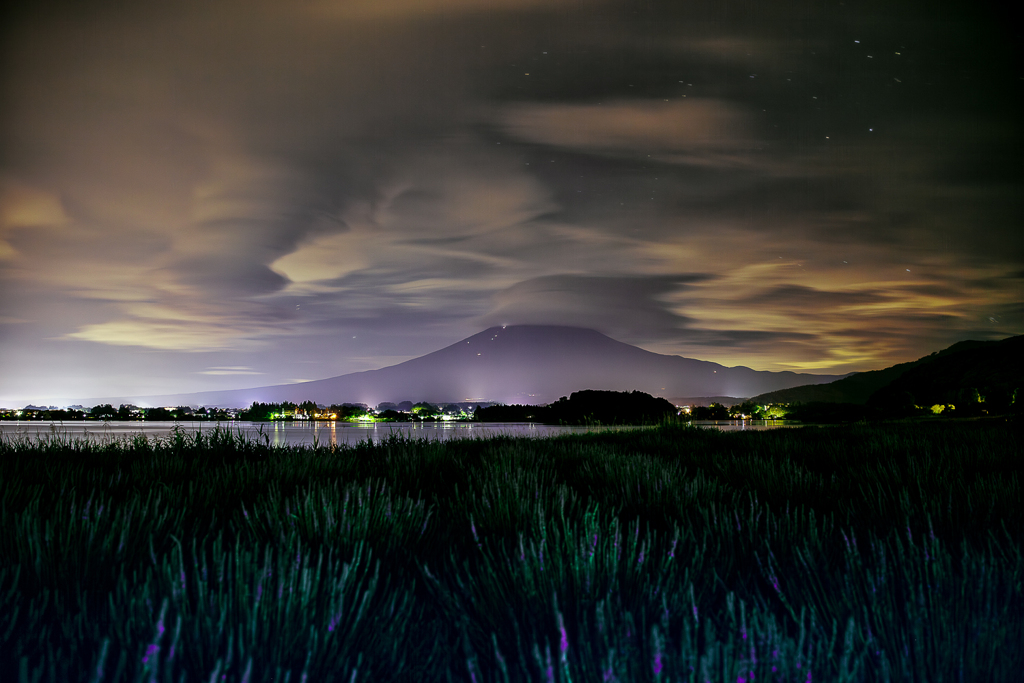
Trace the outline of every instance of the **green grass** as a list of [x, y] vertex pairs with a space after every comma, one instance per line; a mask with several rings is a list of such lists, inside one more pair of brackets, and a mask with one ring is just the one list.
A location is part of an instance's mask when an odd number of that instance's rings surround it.
[[729, 433], [677, 426], [536, 440], [510, 437], [439, 442], [394, 437], [382, 443], [333, 448], [276, 448], [229, 432], [177, 433], [165, 440], [77, 441], [57, 435], [38, 441], [0, 439], [0, 680], [9, 681], [592, 681], [922, 681], [1019, 680], [1024, 663], [1024, 519], [1021, 443], [1012, 425], [989, 423], [901, 424]]

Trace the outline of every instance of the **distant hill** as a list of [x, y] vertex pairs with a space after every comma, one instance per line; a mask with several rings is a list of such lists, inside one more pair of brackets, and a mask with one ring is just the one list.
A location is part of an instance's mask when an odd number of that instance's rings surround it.
[[938, 404], [951, 404], [960, 409], [965, 405], [984, 403], [991, 412], [1006, 410], [1013, 401], [1015, 392], [1024, 388], [1024, 335], [994, 342], [966, 342], [955, 345], [938, 354], [926, 358], [874, 393], [868, 400], [869, 405], [887, 408], [911, 405], [928, 406]]
[[995, 389], [1024, 384], [1022, 380], [1021, 359], [1024, 348], [1024, 335], [998, 341], [964, 341], [915, 361], [899, 364], [880, 370], [858, 373], [828, 384], [801, 386], [760, 394], [751, 399], [754, 403], [820, 403], [881, 404], [894, 401], [906, 403], [909, 395], [917, 405], [931, 405], [937, 403], [957, 403], [953, 400], [931, 400], [939, 396], [957, 396], [959, 391], [973, 388], [988, 387]]
[[758, 395], [749, 400], [755, 403], [809, 403], [813, 402], [865, 404], [874, 393], [897, 378], [905, 372], [923, 361], [921, 360], [904, 363], [879, 370], [863, 372], [826, 384], [808, 385], [789, 388]]
[[596, 331], [573, 327], [524, 325], [492, 328], [427, 355], [389, 367], [304, 383], [228, 391], [214, 391], [177, 395], [101, 399], [105, 403], [127, 402], [155, 405], [194, 405], [246, 407], [255, 401], [266, 403], [314, 401], [326, 404], [352, 402], [374, 405], [384, 401], [427, 401], [434, 403], [485, 401], [513, 404], [547, 404], [578, 390], [641, 391], [656, 396], [731, 396], [744, 397], [794, 386], [830, 382], [841, 376], [758, 371], [743, 366], [730, 368], [716, 363], [654, 353], [612, 339]]

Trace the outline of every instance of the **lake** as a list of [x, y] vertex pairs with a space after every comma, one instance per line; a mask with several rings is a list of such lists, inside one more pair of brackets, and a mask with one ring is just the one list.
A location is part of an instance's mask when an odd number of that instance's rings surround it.
[[[564, 434], [623, 430], [635, 427], [609, 426], [594, 427], [546, 425], [527, 423], [470, 423], [464, 422], [402, 423], [294, 422], [271, 422], [267, 423], [192, 421], [166, 422], [105, 422], [91, 421], [56, 423], [41, 421], [0, 421], [0, 435], [11, 437], [25, 436], [32, 439], [54, 435], [65, 435], [72, 438], [119, 439], [141, 433], [151, 438], [166, 438], [176, 426], [187, 432], [212, 430], [218, 426], [262, 440], [264, 434], [271, 445], [353, 445], [367, 440], [376, 443], [394, 433], [418, 439], [485, 438], [498, 435], [546, 437]], [[781, 421], [697, 421], [694, 425], [727, 431], [768, 429], [795, 426]]]

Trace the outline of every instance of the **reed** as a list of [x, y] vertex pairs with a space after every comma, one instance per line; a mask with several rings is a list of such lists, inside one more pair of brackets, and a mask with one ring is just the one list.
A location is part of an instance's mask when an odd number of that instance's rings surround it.
[[1012, 425], [967, 422], [939, 425], [896, 424], [729, 434], [670, 424], [654, 429], [537, 439], [510, 437], [434, 442], [399, 437], [349, 447], [270, 447], [266, 440], [220, 430], [175, 433], [164, 439], [72, 440], [56, 431], [44, 439], [0, 438], [0, 679], [15, 681], [731, 681], [921, 681], [1014, 680], [1024, 663], [1024, 513], [1020, 440]]

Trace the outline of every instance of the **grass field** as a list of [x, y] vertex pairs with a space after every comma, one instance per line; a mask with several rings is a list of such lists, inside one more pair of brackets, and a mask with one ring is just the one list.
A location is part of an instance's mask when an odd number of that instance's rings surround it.
[[1024, 667], [1024, 522], [1021, 439], [1013, 424], [948, 422], [725, 433], [682, 426], [535, 440], [511, 437], [433, 442], [400, 439], [348, 448], [274, 448], [222, 431], [100, 444], [63, 439], [0, 440], [0, 681], [247, 681], [623, 681], [1020, 681]]

